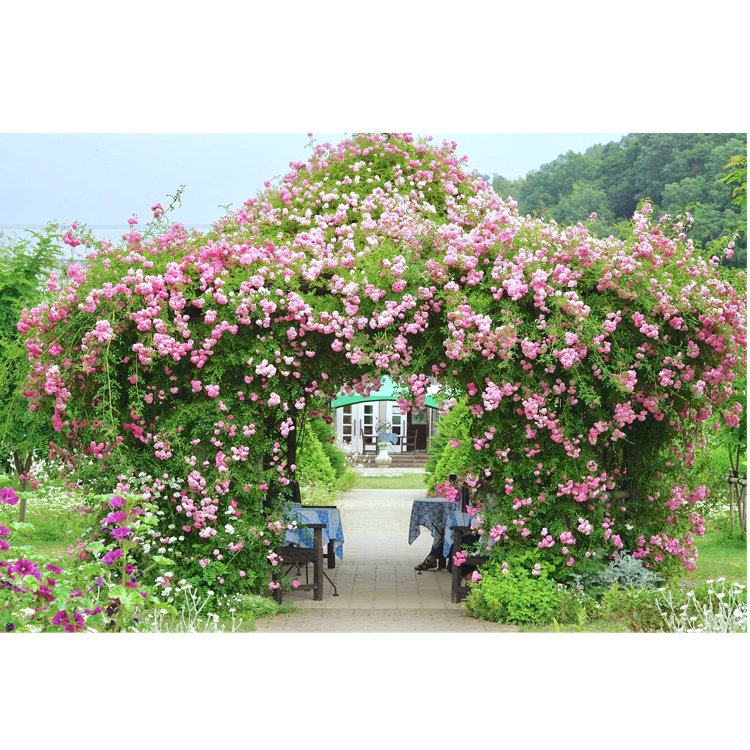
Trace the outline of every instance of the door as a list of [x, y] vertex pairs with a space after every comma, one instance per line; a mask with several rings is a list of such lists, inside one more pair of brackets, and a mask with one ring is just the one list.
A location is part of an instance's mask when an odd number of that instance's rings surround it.
[[[348, 453], [363, 453], [363, 447], [362, 434], [369, 436], [376, 436], [376, 404], [364, 402], [337, 408], [336, 420], [337, 434], [344, 450]], [[370, 450], [372, 450], [372, 441], [369, 441]]]
[[390, 423], [392, 432], [400, 439], [395, 445], [389, 446], [389, 451], [394, 452], [402, 452], [406, 450], [406, 446], [405, 441], [400, 440], [402, 435], [406, 436], [406, 420], [405, 416], [401, 414], [401, 410], [399, 404], [394, 402], [391, 406]]

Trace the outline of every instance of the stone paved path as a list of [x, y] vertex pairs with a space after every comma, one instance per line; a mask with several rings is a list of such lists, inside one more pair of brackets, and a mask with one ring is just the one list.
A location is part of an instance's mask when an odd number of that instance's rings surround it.
[[291, 632], [304, 633], [327, 632], [472, 632], [516, 632], [517, 628], [473, 619], [461, 607], [450, 602], [450, 574], [446, 571], [428, 571], [418, 575], [413, 566], [423, 560], [431, 548], [432, 538], [425, 529], [412, 545], [408, 545], [408, 528], [412, 501], [422, 495], [416, 490], [354, 490], [342, 495], [337, 504], [341, 513], [345, 540], [343, 561], [337, 561], [335, 569], [326, 571], [336, 587], [339, 596], [334, 596], [331, 584], [325, 581], [324, 600], [315, 602], [310, 591], [284, 592], [284, 601], [295, 604], [296, 612], [257, 620], [255, 632], [266, 633]]

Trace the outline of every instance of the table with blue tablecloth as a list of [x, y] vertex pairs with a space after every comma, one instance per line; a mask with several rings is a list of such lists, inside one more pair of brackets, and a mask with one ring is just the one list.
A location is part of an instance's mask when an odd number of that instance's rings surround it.
[[460, 510], [458, 502], [452, 502], [444, 498], [421, 498], [413, 500], [409, 528], [408, 543], [412, 544], [421, 533], [420, 527], [424, 527], [430, 531], [433, 539], [433, 546], [442, 540], [444, 558], [449, 555], [453, 537], [450, 527], [460, 525], [470, 526], [471, 520], [469, 514]]
[[450, 528], [456, 526], [463, 526], [467, 527], [471, 526], [473, 517], [464, 511], [450, 509], [446, 512], [445, 529], [444, 535], [443, 554], [445, 557], [449, 557], [453, 541], [454, 532]]
[[423, 526], [429, 530], [433, 538], [433, 545], [442, 539], [443, 546], [442, 553], [444, 557], [449, 557], [453, 540], [452, 526], [471, 526], [473, 518], [469, 513], [460, 510], [458, 502], [451, 502], [444, 498], [420, 498], [413, 501], [409, 527], [409, 536], [408, 541], [410, 545], [421, 533], [420, 527]]
[[[335, 557], [342, 561], [344, 537], [340, 512], [336, 506], [304, 506], [296, 503], [291, 506], [287, 514], [288, 520], [296, 520], [299, 525], [311, 523], [326, 525], [322, 532], [322, 545], [328, 549], [325, 555], [329, 569], [335, 567]], [[314, 535], [311, 529], [298, 528], [286, 530], [285, 544], [289, 545], [293, 544], [306, 548], [312, 548], [314, 544]]]

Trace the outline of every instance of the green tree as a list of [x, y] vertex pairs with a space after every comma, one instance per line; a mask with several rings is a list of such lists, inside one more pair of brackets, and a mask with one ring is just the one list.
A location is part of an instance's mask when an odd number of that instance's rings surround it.
[[[57, 226], [51, 225], [43, 232], [29, 232], [30, 237], [16, 238], [4, 236], [0, 239], [0, 459], [4, 470], [18, 473], [21, 490], [26, 489], [34, 452], [44, 450], [53, 434], [47, 420], [37, 419], [30, 410], [23, 393], [30, 368], [24, 337], [16, 328], [22, 308], [31, 308], [43, 295], [43, 280], [59, 266], [61, 256], [60, 235]], [[25, 505], [23, 500], [20, 510], [21, 521], [25, 513]]]
[[732, 203], [741, 207], [746, 207], [747, 193], [747, 159], [746, 155], [738, 155], [731, 158], [724, 168], [733, 170], [720, 180], [726, 184], [737, 184], [737, 187], [732, 190]]
[[576, 183], [568, 194], [563, 197], [557, 205], [550, 209], [549, 214], [560, 224], [575, 224], [580, 221], [588, 219], [592, 212], [597, 213], [597, 233], [602, 234], [602, 227], [610, 228], [615, 217], [608, 205], [607, 196], [604, 190], [595, 187], [590, 183]]

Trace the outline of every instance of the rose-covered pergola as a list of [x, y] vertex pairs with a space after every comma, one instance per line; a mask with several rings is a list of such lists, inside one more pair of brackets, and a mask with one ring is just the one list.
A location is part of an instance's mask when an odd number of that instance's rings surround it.
[[[296, 496], [295, 455], [304, 420], [327, 413], [331, 399], [345, 387], [364, 393], [386, 373], [409, 392], [402, 409], [423, 405], [429, 383], [438, 382], [444, 411], [462, 397], [468, 398], [468, 438], [462, 443], [463, 482], [488, 485], [495, 502], [478, 516], [486, 536], [503, 541], [495, 553], [543, 561], [561, 577], [588, 561], [628, 551], [658, 569], [694, 564], [693, 534], [701, 534], [703, 520], [693, 507], [706, 490], [687, 486], [683, 476], [700, 446], [705, 423], [721, 418], [734, 425], [742, 408], [732, 384], [745, 363], [745, 299], [714, 259], [704, 259], [686, 236], [690, 215], [653, 220], [648, 202], [636, 213], [630, 235], [598, 240], [583, 222], [567, 228], [519, 214], [512, 199], [503, 200], [456, 156], [456, 144], [433, 145], [405, 135], [365, 134], [332, 146], [316, 146], [309, 163], [293, 163], [289, 174], [202, 233], [159, 221], [141, 233], [134, 227], [118, 244], [95, 239], [79, 228], [65, 236], [70, 245], [86, 243], [88, 264], [69, 266], [66, 279], [50, 278], [48, 302], [24, 313], [21, 322], [33, 367], [27, 393], [31, 409], [51, 420], [59, 434], [50, 451], [100, 489], [143, 493], [161, 507], [164, 538], [178, 538], [181, 569], [230, 587], [250, 580], [256, 586], [267, 585], [269, 545], [283, 502]], [[613, 502], [613, 489], [628, 489], [628, 500]]]

